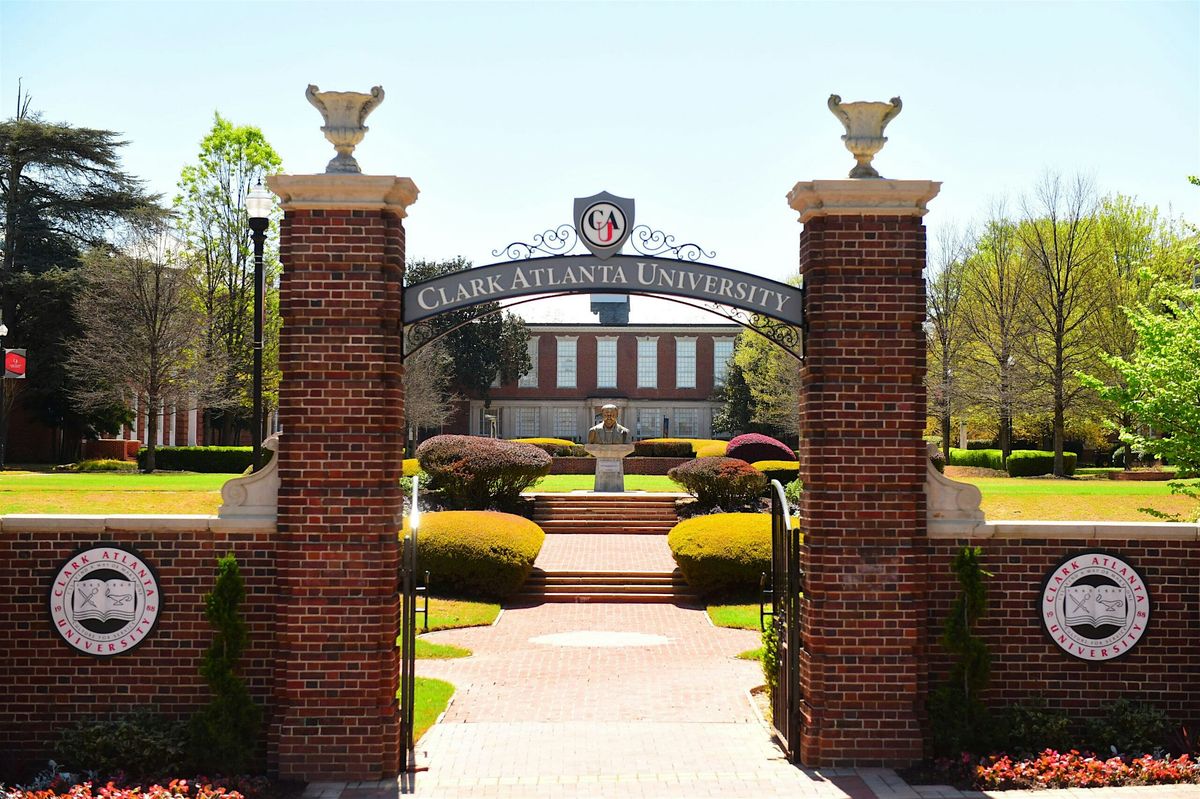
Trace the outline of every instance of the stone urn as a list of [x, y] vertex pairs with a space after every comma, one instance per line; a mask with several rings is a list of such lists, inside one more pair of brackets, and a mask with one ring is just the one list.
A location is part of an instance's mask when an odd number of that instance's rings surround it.
[[630, 444], [586, 444], [583, 449], [594, 457], [596, 461], [594, 492], [621, 493], [625, 491], [624, 484], [623, 458], [634, 451], [634, 446]]
[[857, 164], [849, 173], [849, 178], [881, 178], [880, 174], [871, 164], [873, 158], [882, 148], [887, 141], [883, 134], [885, 127], [903, 109], [900, 97], [893, 97], [890, 102], [860, 102], [842, 103], [839, 95], [831, 94], [828, 101], [828, 107], [843, 123], [847, 134], [841, 137], [847, 149], [855, 156]]
[[326, 167], [326, 173], [359, 174], [361, 169], [352, 154], [357, 144], [361, 142], [369, 128], [365, 127], [365, 119], [383, 100], [385, 95], [381, 86], [374, 86], [369, 94], [354, 92], [321, 92], [317, 86], [309, 85], [306, 92], [307, 100], [322, 113], [325, 124], [321, 129], [328, 141], [334, 145], [337, 155]]

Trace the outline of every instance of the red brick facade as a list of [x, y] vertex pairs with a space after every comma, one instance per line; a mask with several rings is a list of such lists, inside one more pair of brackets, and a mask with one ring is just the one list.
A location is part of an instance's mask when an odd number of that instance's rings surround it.
[[285, 424], [279, 454], [281, 485], [278, 512], [279, 545], [273, 738], [278, 742], [278, 772], [285, 777], [312, 780], [336, 778], [375, 779], [397, 772], [399, 763], [398, 662], [396, 641], [399, 619], [398, 566], [403, 441], [401, 339], [401, 306], [405, 234], [398, 214], [389, 210], [292, 210], [286, 203], [281, 235], [281, 362], [280, 415]]
[[801, 760], [809, 765], [910, 763], [922, 755], [918, 692], [924, 624], [922, 539], [925, 531], [925, 445], [921, 438], [925, 420], [924, 266], [926, 233], [919, 216], [817, 216], [806, 221], [800, 244], [800, 267], [807, 293], [807, 358], [802, 369], [800, 476], [805, 486], [801, 510], [807, 543], [803, 565], [806, 572], [800, 682], [802, 694]]
[[[105, 519], [5, 518], [0, 536], [0, 622], [6, 634], [0, 665], [0, 782], [12, 781], [44, 766], [61, 731], [77, 722], [104, 718], [146, 706], [177, 718], [185, 718], [208, 702], [210, 693], [197, 668], [214, 635], [203, 615], [203, 595], [213, 589], [217, 558], [231, 552], [236, 555], [246, 586], [245, 617], [249, 626], [249, 642], [241, 668], [253, 698], [266, 710], [265, 719], [270, 722], [277, 649], [273, 636], [278, 607], [275, 564], [277, 543], [272, 525], [223, 522], [218, 520], [142, 518]], [[80, 548], [106, 541], [135, 548], [157, 571], [164, 600], [157, 628], [137, 650], [103, 660], [77, 651], [52, 630], [48, 609], [49, 585], [64, 559]], [[272, 737], [267, 755], [272, 763], [278, 739]]]
[[[988, 610], [975, 632], [987, 642], [992, 656], [991, 682], [984, 701], [993, 708], [1042, 697], [1049, 705], [1085, 716], [1100, 716], [1112, 701], [1122, 697], [1155, 704], [1174, 721], [1188, 724], [1190, 730], [1200, 719], [1200, 642], [1196, 620], [1200, 618], [1200, 543], [1194, 541], [1104, 539], [1100, 540], [1034, 539], [930, 540], [925, 615], [928, 658], [922, 680], [921, 695], [944, 679], [950, 665], [937, 641], [959, 587], [949, 564], [963, 545], [981, 546], [983, 567], [994, 574], [986, 582], [989, 598]], [[1138, 569], [1144, 578], [1153, 604], [1149, 626], [1143, 638], [1124, 658], [1102, 662], [1087, 662], [1067, 655], [1045, 636], [1040, 623], [1040, 588], [1045, 575], [1065, 557], [1091, 548], [1112, 552]]]

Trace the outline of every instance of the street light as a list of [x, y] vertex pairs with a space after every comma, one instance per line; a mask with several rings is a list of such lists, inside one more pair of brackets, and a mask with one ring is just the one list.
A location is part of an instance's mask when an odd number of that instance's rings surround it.
[[255, 278], [254, 283], [253, 366], [253, 406], [252, 439], [253, 446], [252, 467], [256, 471], [261, 467], [261, 449], [264, 433], [262, 380], [263, 329], [264, 325], [264, 297], [265, 281], [263, 255], [266, 234], [273, 205], [273, 196], [262, 185], [261, 180], [250, 191], [246, 198], [246, 209], [253, 242]]

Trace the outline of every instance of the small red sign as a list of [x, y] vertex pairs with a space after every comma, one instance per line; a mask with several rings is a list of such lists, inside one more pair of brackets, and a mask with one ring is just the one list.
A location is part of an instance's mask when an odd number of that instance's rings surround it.
[[26, 350], [22, 349], [16, 349], [12, 350], [6, 350], [4, 361], [6, 378], [24, 378], [26, 375]]

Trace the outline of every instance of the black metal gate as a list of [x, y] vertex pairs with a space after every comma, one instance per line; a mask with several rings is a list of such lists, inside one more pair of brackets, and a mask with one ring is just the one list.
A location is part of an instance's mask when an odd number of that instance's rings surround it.
[[772, 724], [782, 747], [791, 762], [798, 762], [799, 746], [799, 705], [800, 699], [798, 665], [800, 645], [800, 597], [803, 591], [803, 576], [800, 566], [800, 530], [789, 511], [783, 487], [778, 480], [771, 480], [772, 517], [772, 561], [769, 585], [764, 586], [764, 600], [769, 597], [772, 604], [771, 619], [777, 643], [776, 653], [777, 685], [771, 700]]
[[415, 673], [416, 601], [419, 591], [417, 577], [417, 534], [419, 523], [419, 510], [417, 504], [417, 479], [414, 477], [410, 516], [409, 533], [401, 542], [400, 565], [401, 609], [400, 629], [401, 669], [399, 692], [401, 720], [401, 772], [415, 771], [414, 711], [415, 705]]

